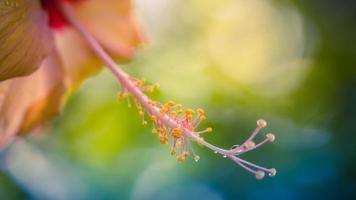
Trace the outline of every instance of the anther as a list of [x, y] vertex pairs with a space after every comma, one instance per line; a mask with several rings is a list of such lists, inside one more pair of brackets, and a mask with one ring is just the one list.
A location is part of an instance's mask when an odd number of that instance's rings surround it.
[[272, 168], [270, 169], [268, 174], [270, 175], [268, 176], [275, 176], [276, 174], [276, 169], [274, 168]]
[[194, 114], [194, 111], [192, 109], [188, 109], [184, 112], [188, 115], [190, 115]]
[[156, 106], [157, 104], [157, 102], [155, 101], [148, 101], [148, 105], [152, 106]]
[[163, 144], [168, 144], [168, 138], [165, 136], [163, 135], [159, 137], [160, 143]]
[[257, 124], [259, 128], [263, 128], [266, 127], [267, 123], [264, 119], [259, 119], [257, 122]]
[[169, 109], [166, 107], [162, 107], [160, 110], [160, 114], [163, 115], [167, 113]]
[[199, 108], [198, 107], [197, 112], [199, 115], [204, 115], [205, 111], [201, 108]]
[[167, 106], [172, 107], [174, 104], [174, 102], [172, 101], [168, 101], [166, 104]]
[[255, 173], [256, 177], [256, 179], [260, 179], [259, 180], [264, 178], [265, 174], [265, 172], [264, 172], [260, 170]]
[[201, 115], [200, 118], [202, 121], [206, 120], [206, 116], [205, 115]]
[[172, 131], [172, 136], [176, 138], [180, 138], [181, 136], [181, 129], [179, 128], [174, 128]]
[[213, 131], [214, 130], [210, 127], [209, 126], [206, 130], [206, 132], [210, 132], [209, 133]]
[[151, 115], [150, 118], [151, 121], [156, 122], [157, 118], [155, 115]]
[[177, 116], [179, 114], [175, 111], [172, 111], [170, 114], [174, 116]]
[[182, 105], [180, 104], [176, 104], [175, 106], [177, 110], [181, 110], [182, 109]]
[[183, 153], [177, 156], [177, 161], [184, 161], [185, 159], [185, 155]]
[[195, 162], [198, 162], [200, 160], [200, 156], [196, 155], [194, 157]]
[[266, 137], [270, 142], [274, 142], [275, 138], [275, 135], [271, 133], [268, 133], [266, 136]]
[[140, 79], [136, 81], [136, 85], [139, 87], [143, 86], [146, 81], [146, 80], [142, 78], [143, 79]]

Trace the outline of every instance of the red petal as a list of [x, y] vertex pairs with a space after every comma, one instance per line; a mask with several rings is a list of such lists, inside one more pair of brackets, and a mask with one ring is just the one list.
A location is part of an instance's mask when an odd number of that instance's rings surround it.
[[[59, 29], [62, 28], [68, 24], [66, 20], [61, 14], [58, 10], [55, 3], [54, 4], [54, 0], [41, 0], [42, 7], [48, 12], [49, 18], [49, 23], [51, 27], [55, 29]], [[82, 0], [61, 0], [61, 2], [77, 3], [77, 2], [84, 1]]]

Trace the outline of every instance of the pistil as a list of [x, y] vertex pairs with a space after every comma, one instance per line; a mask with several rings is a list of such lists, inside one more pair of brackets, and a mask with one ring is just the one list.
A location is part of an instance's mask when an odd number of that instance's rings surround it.
[[[180, 105], [170, 101], [164, 104], [152, 100], [143, 92], [151, 91], [158, 87], [158, 83], [150, 86], [145, 86], [145, 81], [141, 79], [132, 78], [121, 69], [115, 62], [105, 51], [92, 35], [84, 28], [76, 18], [71, 9], [70, 5], [62, 1], [56, 1], [56, 6], [69, 24], [78, 32], [97, 56], [113, 74], [117, 78], [121, 85], [122, 91], [118, 97], [125, 98], [130, 102], [132, 97], [143, 121], [142, 125], [147, 125], [148, 121], [145, 121], [145, 115], [148, 115], [150, 120], [153, 124], [152, 133], [158, 134], [159, 141], [163, 144], [167, 144], [170, 136], [173, 143], [171, 147], [171, 155], [177, 155], [177, 161], [183, 161], [189, 154], [190, 141], [194, 141], [225, 157], [230, 159], [243, 168], [252, 173], [259, 179], [264, 178], [264, 172], [267, 172], [270, 176], [274, 176], [276, 172], [275, 168], [268, 169], [254, 164], [237, 157], [240, 155], [261, 146], [267, 142], [274, 141], [274, 134], [267, 134], [266, 139], [256, 145], [253, 140], [262, 128], [266, 126], [265, 120], [257, 120], [257, 127], [247, 140], [240, 146], [234, 145], [233, 148], [228, 150], [217, 147], [205, 141], [200, 135], [204, 133], [212, 132], [212, 128], [207, 128], [201, 131], [196, 130], [201, 121], [204, 121], [206, 118], [204, 110], [200, 108], [195, 111], [191, 109], [185, 109]], [[200, 156], [196, 155], [192, 148], [195, 162], [200, 160]]]

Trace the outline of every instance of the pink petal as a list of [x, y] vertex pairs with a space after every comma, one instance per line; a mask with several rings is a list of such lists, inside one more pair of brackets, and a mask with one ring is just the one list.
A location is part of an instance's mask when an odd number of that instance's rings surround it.
[[[80, 1], [70, 4], [75, 13], [76, 16], [82, 24], [104, 47], [110, 54], [121, 61], [129, 59], [133, 56], [138, 46], [142, 45], [143, 39], [142, 35], [140, 32], [136, 20], [133, 15], [133, 8], [130, 0], [100, 0], [86, 0], [84, 1]], [[70, 27], [67, 27], [55, 32], [55, 39], [56, 47], [63, 62], [66, 75], [70, 85], [75, 87], [79, 85], [86, 77], [96, 73], [101, 69], [102, 63], [96, 57], [88, 47], [88, 46], [75, 30]]]
[[89, 76], [98, 72], [101, 68], [102, 64], [93, 53], [87, 46], [87, 45], [76, 31], [69, 27], [59, 32], [55, 32], [55, 42], [57, 49], [59, 55], [62, 62], [65, 73], [67, 84], [73, 87], [77, 87], [83, 80]]
[[143, 34], [140, 32], [138, 24], [134, 14], [134, 7], [131, 0], [86, 0], [73, 3], [72, 6], [78, 19], [111, 54], [120, 58], [130, 58], [134, 55], [136, 48], [141, 45], [144, 40]]
[[44, 60], [39, 70], [28, 76], [16, 78], [0, 82], [0, 133], [0, 149], [5, 147], [8, 143], [12, 141], [15, 136], [20, 133], [24, 133], [39, 125], [44, 121], [51, 117], [59, 111], [62, 104], [62, 97], [65, 91], [65, 86], [63, 80], [63, 74], [58, 58], [54, 52], [51, 56]]

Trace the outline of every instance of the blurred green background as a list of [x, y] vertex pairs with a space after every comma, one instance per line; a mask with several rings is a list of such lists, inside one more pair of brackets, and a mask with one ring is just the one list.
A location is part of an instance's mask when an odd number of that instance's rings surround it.
[[183, 163], [178, 163], [169, 154], [169, 147], [160, 144], [152, 135], [149, 128], [143, 128], [136, 110], [117, 100], [116, 95], [120, 88], [113, 76], [106, 70], [85, 82], [79, 91], [70, 98], [63, 114], [52, 122], [52, 128], [45, 130], [45, 134], [18, 140], [7, 149], [0, 153], [0, 199], [120, 199], [143, 200], [178, 199], [190, 200], [201, 199], [212, 200], [237, 199], [356, 199], [356, 151], [355, 146], [356, 128], [356, 1], [316, 0], [263, 1], [259, 0], [196, 0], [190, 1], [168, 0], [137, 0], [137, 10], [149, 39], [149, 45], [142, 49], [134, 60], [122, 68], [135, 77], [144, 77], [151, 82], [159, 82], [162, 88], [151, 96], [163, 102], [173, 100], [191, 108], [204, 107], [207, 113], [207, 120], [203, 127], [213, 126], [214, 132], [205, 136], [206, 141], [226, 148], [244, 141], [255, 127], [255, 121], [260, 118], [266, 119], [269, 125], [262, 132], [274, 132], [277, 140], [243, 156], [243, 157], [264, 166], [277, 168], [277, 176], [272, 178], [267, 177], [260, 181], [228, 160], [216, 155], [206, 148], [194, 147], [202, 159], [196, 163], [192, 157]]

